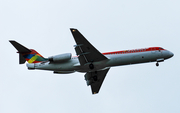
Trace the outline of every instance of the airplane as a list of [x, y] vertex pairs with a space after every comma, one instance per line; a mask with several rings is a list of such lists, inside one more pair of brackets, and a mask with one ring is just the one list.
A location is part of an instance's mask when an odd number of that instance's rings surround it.
[[70, 30], [73, 36], [76, 43], [76, 45], [74, 46], [77, 56], [72, 56], [72, 54], [70, 53], [66, 53], [53, 56], [46, 58], [45, 58], [33, 49], [29, 49], [24, 46], [13, 40], [9, 40], [9, 41], [17, 50], [19, 54], [19, 64], [23, 64], [27, 61], [28, 62], [26, 65], [29, 70], [39, 69], [40, 70], [46, 70], [53, 71], [55, 75], [56, 74], [68, 74], [76, 72], [78, 72], [87, 73], [84, 75], [87, 85], [87, 86], [91, 86], [91, 88], [92, 94], [96, 94], [100, 92], [99, 91], [104, 80], [106, 76], [106, 75], [111, 67], [126, 65], [137, 64], [141, 63], [156, 62], [156, 66], [159, 66], [159, 62], [162, 62], [167, 59], [171, 58], [174, 54], [171, 52], [161, 47], [152, 47], [137, 49], [118, 51], [111, 52], [101, 53], [75, 28], [70, 28]]

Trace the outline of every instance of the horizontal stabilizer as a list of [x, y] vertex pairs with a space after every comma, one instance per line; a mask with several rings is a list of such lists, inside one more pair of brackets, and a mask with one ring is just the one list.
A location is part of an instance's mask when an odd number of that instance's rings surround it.
[[19, 54], [19, 64], [23, 64], [27, 61], [26, 60], [21, 53], [29, 53], [32, 51], [30, 50], [17, 42], [12, 40], [8, 41], [16, 48]]
[[17, 49], [19, 53], [28, 53], [32, 51], [30, 50], [17, 42], [12, 40], [8, 41]]
[[23, 56], [23, 55], [19, 53], [19, 64], [23, 64], [27, 61], [26, 60]]

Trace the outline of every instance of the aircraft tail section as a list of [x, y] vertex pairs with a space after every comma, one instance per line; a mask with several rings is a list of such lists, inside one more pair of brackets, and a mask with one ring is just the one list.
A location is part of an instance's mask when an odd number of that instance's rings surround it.
[[49, 60], [47, 59], [46, 59], [41, 55], [39, 53], [32, 49], [29, 49], [32, 51], [29, 53], [22, 53], [23, 57], [25, 58], [28, 63], [37, 63]]
[[45, 58], [44, 57], [34, 50], [33, 49], [29, 49], [25, 47], [17, 42], [12, 40], [8, 41], [19, 51], [16, 53], [19, 53], [19, 64], [23, 64], [27, 61], [29, 63], [37, 63], [49, 60]]

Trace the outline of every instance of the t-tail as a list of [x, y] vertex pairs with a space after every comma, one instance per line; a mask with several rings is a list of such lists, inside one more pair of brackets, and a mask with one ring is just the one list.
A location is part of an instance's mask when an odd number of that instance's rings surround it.
[[17, 42], [13, 40], [8, 41], [16, 48], [18, 52], [16, 53], [19, 53], [19, 64], [23, 64], [27, 61], [29, 63], [37, 63], [46, 61], [49, 59], [44, 58], [44, 57], [34, 50], [33, 49], [29, 49], [25, 47]]

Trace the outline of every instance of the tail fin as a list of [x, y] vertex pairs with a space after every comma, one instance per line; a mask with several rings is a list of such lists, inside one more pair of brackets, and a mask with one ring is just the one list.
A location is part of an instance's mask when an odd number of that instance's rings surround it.
[[29, 63], [38, 63], [43, 61], [47, 61], [47, 59], [45, 58], [37, 52], [35, 50], [31, 49], [29, 49], [25, 47], [17, 42], [12, 40], [8, 41], [18, 50], [19, 56], [19, 64], [23, 64], [27, 61]]

